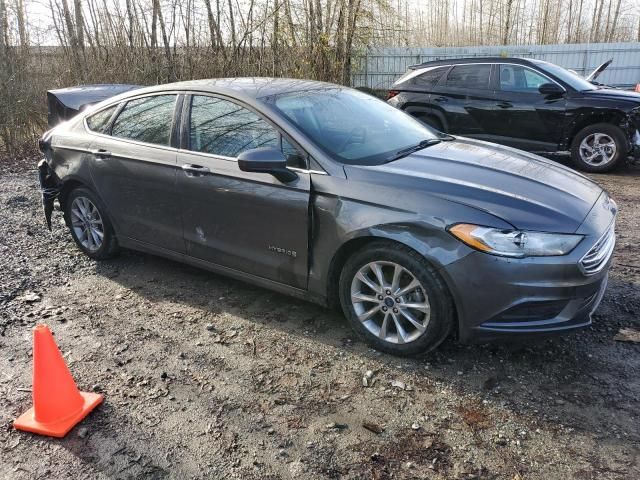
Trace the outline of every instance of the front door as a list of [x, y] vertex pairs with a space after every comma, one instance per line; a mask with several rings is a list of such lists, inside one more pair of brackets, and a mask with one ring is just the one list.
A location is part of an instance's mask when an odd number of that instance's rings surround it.
[[[115, 119], [111, 128], [98, 131], [91, 147], [92, 152], [91, 173], [99, 194], [106, 205], [114, 223], [118, 235], [152, 246], [177, 252], [184, 253], [180, 206], [176, 186], [177, 164], [177, 149], [171, 146], [177, 97], [174, 93], [137, 98], [129, 101]], [[87, 122], [91, 129], [91, 116]]]
[[308, 171], [303, 168], [297, 168], [298, 179], [286, 184], [269, 174], [244, 172], [239, 170], [236, 158], [243, 151], [260, 147], [280, 147], [290, 159], [292, 167], [304, 167], [300, 153], [271, 123], [247, 106], [222, 98], [206, 95], [194, 95], [188, 100], [188, 129], [183, 130], [188, 138], [178, 156], [178, 162], [182, 169], [178, 175], [178, 188], [181, 196], [184, 237], [188, 255], [215, 264], [299, 288], [307, 288], [310, 179]]
[[494, 104], [495, 121], [487, 123], [488, 140], [494, 141], [530, 151], [556, 151], [563, 132], [564, 118], [566, 107], [566, 98], [562, 95], [555, 95], [549, 96], [541, 94], [538, 90], [539, 86], [553, 81], [540, 73], [526, 66], [513, 64], [498, 64], [498, 82]]

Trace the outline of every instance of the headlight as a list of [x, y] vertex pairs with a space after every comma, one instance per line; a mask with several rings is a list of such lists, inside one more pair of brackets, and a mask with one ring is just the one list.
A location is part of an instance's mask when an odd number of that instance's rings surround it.
[[470, 224], [456, 224], [448, 229], [451, 234], [469, 246], [480, 251], [495, 255], [520, 258], [531, 256], [557, 256], [564, 255], [572, 251], [582, 239], [583, 235], [538, 232], [514, 230], [505, 230]]

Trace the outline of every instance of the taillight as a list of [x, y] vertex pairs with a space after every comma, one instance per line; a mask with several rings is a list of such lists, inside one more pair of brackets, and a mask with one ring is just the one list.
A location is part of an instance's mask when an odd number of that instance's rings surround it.
[[399, 93], [400, 92], [395, 90], [391, 90], [388, 92], [387, 99], [388, 100], [398, 95]]

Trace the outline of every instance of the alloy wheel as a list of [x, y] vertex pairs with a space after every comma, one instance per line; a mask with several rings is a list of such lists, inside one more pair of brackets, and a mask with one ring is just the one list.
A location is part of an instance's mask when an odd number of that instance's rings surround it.
[[431, 317], [431, 308], [428, 297], [420, 281], [407, 269], [396, 263], [388, 261], [377, 261], [366, 264], [358, 270], [351, 283], [351, 302], [357, 317], [368, 331], [382, 340], [395, 344], [403, 344], [415, 341], [425, 333]]
[[593, 133], [587, 136], [580, 142], [579, 150], [580, 158], [586, 163], [593, 166], [602, 166], [612, 161], [615, 156], [617, 151], [617, 147], [615, 142], [609, 135], [601, 133]]
[[104, 227], [102, 218], [98, 209], [92, 201], [86, 197], [80, 196], [73, 199], [71, 207], [71, 222], [73, 230], [78, 240], [84, 248], [91, 252], [95, 252], [101, 248], [104, 237]]

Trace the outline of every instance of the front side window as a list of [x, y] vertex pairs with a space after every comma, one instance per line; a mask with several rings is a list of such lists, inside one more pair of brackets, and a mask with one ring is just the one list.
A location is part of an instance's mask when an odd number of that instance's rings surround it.
[[540, 69], [546, 73], [549, 73], [561, 81], [564, 82], [577, 91], [583, 91], [594, 90], [598, 88], [582, 77], [559, 66], [554, 64], [538, 60], [531, 61]]
[[499, 65], [499, 83], [501, 91], [532, 93], [538, 93], [538, 88], [542, 85], [551, 81], [535, 71], [519, 65]]
[[107, 108], [87, 117], [86, 121], [89, 129], [94, 132], [99, 133], [108, 133], [107, 131], [109, 124], [109, 120], [110, 120], [118, 105], [114, 105], [114, 106]]
[[244, 151], [261, 147], [267, 147], [280, 148], [279, 134], [274, 128], [252, 111], [226, 100], [208, 96], [194, 95], [192, 98], [190, 132], [190, 142], [191, 150], [234, 158]]
[[145, 97], [129, 101], [114, 122], [112, 129], [112, 136], [159, 145], [170, 145], [171, 134], [176, 100], [177, 95], [157, 95], [159, 96]]
[[458, 65], [452, 68], [447, 76], [446, 83], [447, 87], [470, 89], [488, 89], [489, 85], [491, 70], [491, 65], [487, 64], [471, 64], [467, 65]]
[[399, 150], [414, 146], [425, 140], [438, 140], [437, 135], [411, 116], [370, 95], [352, 89], [337, 87], [284, 93], [261, 99], [283, 114], [295, 127], [335, 160], [346, 164], [372, 165], [383, 164], [391, 160]]
[[305, 164], [303, 156], [299, 154], [298, 150], [285, 139], [281, 137], [280, 133], [271, 125], [254, 112], [235, 103], [219, 98], [195, 94], [192, 98], [190, 129], [190, 149], [194, 151], [235, 158], [241, 153], [247, 150], [263, 147], [269, 147], [281, 150], [287, 158], [287, 165], [304, 168]]

